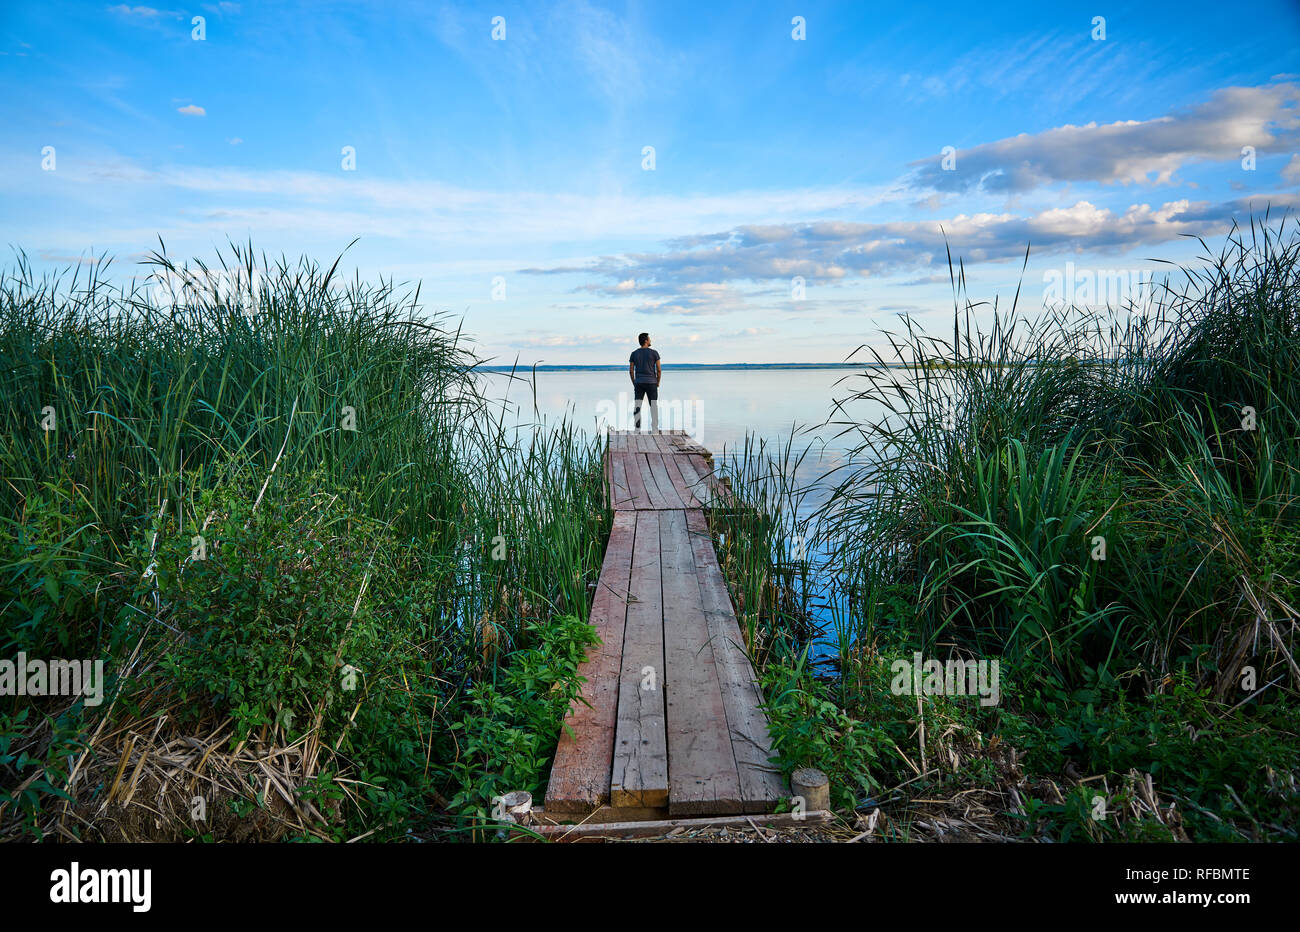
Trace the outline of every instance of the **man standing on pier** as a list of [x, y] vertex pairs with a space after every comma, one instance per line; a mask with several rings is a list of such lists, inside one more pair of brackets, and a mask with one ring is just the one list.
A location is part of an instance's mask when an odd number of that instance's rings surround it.
[[650, 406], [651, 420], [651, 429], [658, 431], [658, 388], [662, 375], [659, 353], [651, 348], [651, 341], [648, 333], [643, 332], [638, 336], [639, 348], [632, 352], [629, 361], [629, 375], [633, 382], [635, 395], [634, 418], [635, 429], [640, 430], [641, 424], [641, 403], [643, 397], [648, 397]]

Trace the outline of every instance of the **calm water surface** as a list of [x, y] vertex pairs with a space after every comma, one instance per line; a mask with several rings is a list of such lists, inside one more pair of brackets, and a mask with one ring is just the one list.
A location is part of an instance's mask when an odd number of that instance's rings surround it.
[[[812, 447], [793, 478], [801, 485], [815, 487], [803, 505], [810, 509], [823, 496], [816, 491], [820, 478], [846, 462], [853, 435], [837, 436], [844, 428], [824, 423], [832, 413], [832, 400], [845, 398], [865, 383], [852, 369], [676, 370], [666, 367], [659, 395], [661, 429], [685, 429], [725, 464], [743, 449], [746, 437], [765, 443], [769, 457], [774, 457], [792, 440], [796, 452]], [[506, 422], [527, 431], [539, 423], [555, 425], [565, 418], [594, 436], [603, 422], [620, 429], [632, 428], [633, 389], [625, 371], [560, 370], [536, 372], [535, 390], [531, 381], [512, 380], [505, 374], [485, 373], [485, 386], [490, 398], [506, 404]], [[858, 417], [876, 416], [880, 411], [859, 403], [849, 409]], [[649, 429], [648, 409], [642, 411], [642, 429]]]

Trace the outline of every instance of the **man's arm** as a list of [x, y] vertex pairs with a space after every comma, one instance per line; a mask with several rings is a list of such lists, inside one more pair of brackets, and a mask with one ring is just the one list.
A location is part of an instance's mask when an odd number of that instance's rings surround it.
[[635, 381], [635, 368], [634, 364], [630, 362], [629, 365], [629, 378], [633, 381]]
[[662, 377], [662, 369], [660, 360], [657, 357], [656, 362], [656, 373], [657, 377], [656, 382], [656, 387], [660, 384]]

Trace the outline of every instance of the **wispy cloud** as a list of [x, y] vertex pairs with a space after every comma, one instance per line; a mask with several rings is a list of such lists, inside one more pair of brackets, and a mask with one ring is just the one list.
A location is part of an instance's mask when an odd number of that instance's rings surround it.
[[206, 116], [206, 110], [202, 107], [191, 104], [177, 108], [177, 112], [187, 116]]
[[1300, 184], [1300, 153], [1292, 156], [1288, 163], [1281, 171], [1281, 176], [1287, 184]]
[[[590, 241], [605, 236], [665, 238], [692, 229], [724, 228], [744, 221], [779, 222], [819, 215], [860, 212], [904, 197], [893, 186], [745, 191], [701, 195], [683, 194], [650, 195], [471, 189], [435, 181], [368, 178], [356, 174], [178, 166], [147, 167], [132, 159], [120, 157], [62, 164], [57, 179], [65, 196], [77, 197], [75, 186], [94, 186], [97, 198], [116, 196], [129, 203], [134, 188], [173, 189], [205, 195], [208, 204], [192, 205], [192, 215], [224, 222], [252, 223], [267, 231], [312, 229], [345, 235], [363, 233], [398, 237], [463, 238], [488, 237], [501, 244], [503, 238]], [[21, 173], [0, 171], [0, 191], [21, 191]], [[12, 154], [12, 165], [21, 165], [22, 154]], [[214, 233], [227, 227], [214, 223]]]
[[[961, 100], [1000, 101], [1012, 98], [1027, 112], [1049, 112], [1087, 98], [1102, 97], [1112, 101], [1131, 100], [1137, 87], [1149, 90], [1176, 77], [1159, 64], [1171, 52], [1137, 40], [1108, 45], [1091, 41], [1088, 27], [1030, 31], [1026, 34], [979, 43], [954, 33], [939, 41], [911, 44], [914, 32], [877, 33], [873, 42], [864, 43], [858, 55], [828, 69], [828, 86], [833, 93], [871, 100], [886, 95], [917, 105], [927, 106]], [[1204, 64], [1184, 60], [1176, 76], [1184, 77]], [[907, 58], [907, 67], [898, 67], [897, 60], [900, 53]]]
[[131, 6], [124, 4], [107, 7], [109, 12], [119, 14], [125, 16], [130, 16], [148, 18], [154, 18], [165, 14], [158, 9], [146, 6]]
[[621, 108], [642, 98], [657, 84], [665, 79], [664, 69], [668, 56], [652, 32], [632, 18], [599, 8], [583, 0], [568, 0], [554, 6], [551, 11], [551, 28], [556, 33], [569, 35], [578, 60], [591, 76], [594, 87]]
[[675, 284], [665, 281], [655, 281], [643, 289], [653, 295], [668, 295], [664, 297], [653, 297], [634, 306], [638, 313], [686, 316], [723, 314], [741, 310], [747, 307], [746, 295], [729, 283], [721, 282], [684, 282]]
[[1035, 134], [1024, 134], [958, 151], [954, 168], [946, 171], [941, 154], [912, 163], [917, 168], [909, 183], [915, 188], [952, 192], [982, 191], [1004, 193], [1022, 192], [1060, 182], [1169, 184], [1177, 170], [1192, 162], [1220, 162], [1241, 159], [1243, 147], [1252, 146], [1259, 155], [1289, 152], [1300, 146], [1300, 84], [1284, 83], [1257, 87], [1229, 87], [1215, 92], [1208, 101], [1194, 108], [1151, 120], [1063, 126]]
[[[966, 262], [998, 262], [1021, 258], [1030, 244], [1035, 254], [1093, 251], [1122, 252], [1141, 246], [1168, 242], [1184, 235], [1212, 235], [1223, 231], [1229, 222], [1271, 203], [1275, 208], [1300, 206], [1300, 195], [1284, 194], [1218, 203], [1177, 200], [1160, 205], [1135, 204], [1120, 213], [1082, 200], [1069, 207], [1045, 209], [1033, 214], [1000, 213], [960, 214], [942, 221], [908, 221], [885, 223], [824, 222], [740, 227], [727, 232], [678, 239], [664, 252], [608, 257], [593, 263], [585, 270], [611, 283], [635, 280], [637, 294], [675, 295], [637, 309], [665, 313], [718, 313], [735, 308], [742, 297], [729, 283], [805, 278], [808, 283], [837, 281], [853, 275], [889, 275], [945, 265], [949, 248]], [[933, 282], [935, 275], [924, 275], [908, 284]], [[612, 294], [619, 286], [613, 283], [602, 290]], [[574, 268], [558, 268], [553, 272], [574, 272]]]
[[538, 330], [529, 330], [526, 335], [511, 340], [511, 345], [520, 347], [545, 348], [602, 348], [628, 344], [628, 334], [606, 334], [577, 336], [572, 334]]
[[59, 264], [80, 265], [97, 265], [106, 260], [103, 256], [86, 255], [78, 256], [57, 253], [46, 250], [42, 250], [38, 253], [40, 260]]

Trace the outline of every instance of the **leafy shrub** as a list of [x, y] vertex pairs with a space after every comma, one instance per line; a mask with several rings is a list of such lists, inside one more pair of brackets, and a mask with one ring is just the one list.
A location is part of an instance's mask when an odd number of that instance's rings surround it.
[[890, 772], [896, 760], [888, 752], [895, 744], [886, 728], [873, 720], [861, 720], [850, 715], [833, 700], [830, 685], [808, 674], [801, 663], [786, 665], [771, 660], [763, 672], [763, 689], [769, 698], [765, 707], [769, 716], [773, 748], [787, 777], [800, 767], [814, 767], [825, 772], [830, 783], [833, 808], [855, 808], [859, 798], [880, 791], [882, 774]]
[[[1191, 838], [1200, 841], [1295, 841], [1300, 798], [1294, 782], [1300, 770], [1300, 713], [1287, 701], [1259, 708], [1232, 709], [1216, 702], [1185, 673], [1178, 675], [1171, 690], [1133, 701], [1117, 688], [1043, 693], [1026, 698], [1026, 714], [1005, 713], [1004, 736], [1026, 752], [1026, 766], [1042, 773], [1060, 773], [1069, 765], [1082, 774], [1110, 776], [1112, 785], [1128, 773], [1150, 774], [1161, 796], [1176, 801]], [[1111, 836], [1139, 840], [1113, 830]], [[1106, 803], [1113, 811], [1123, 798]], [[1063, 813], [1055, 813], [1057, 820], [1068, 822]]]
[[588, 648], [599, 642], [593, 627], [580, 617], [559, 617], [546, 624], [530, 623], [525, 632], [535, 644], [512, 652], [495, 680], [480, 682], [471, 686], [450, 729], [458, 744], [458, 755], [448, 770], [456, 793], [450, 803], [452, 810], [486, 819], [494, 798], [516, 790], [529, 791], [539, 798], [546, 781], [546, 769], [559, 736], [566, 711], [581, 688], [582, 679], [576, 674]]

